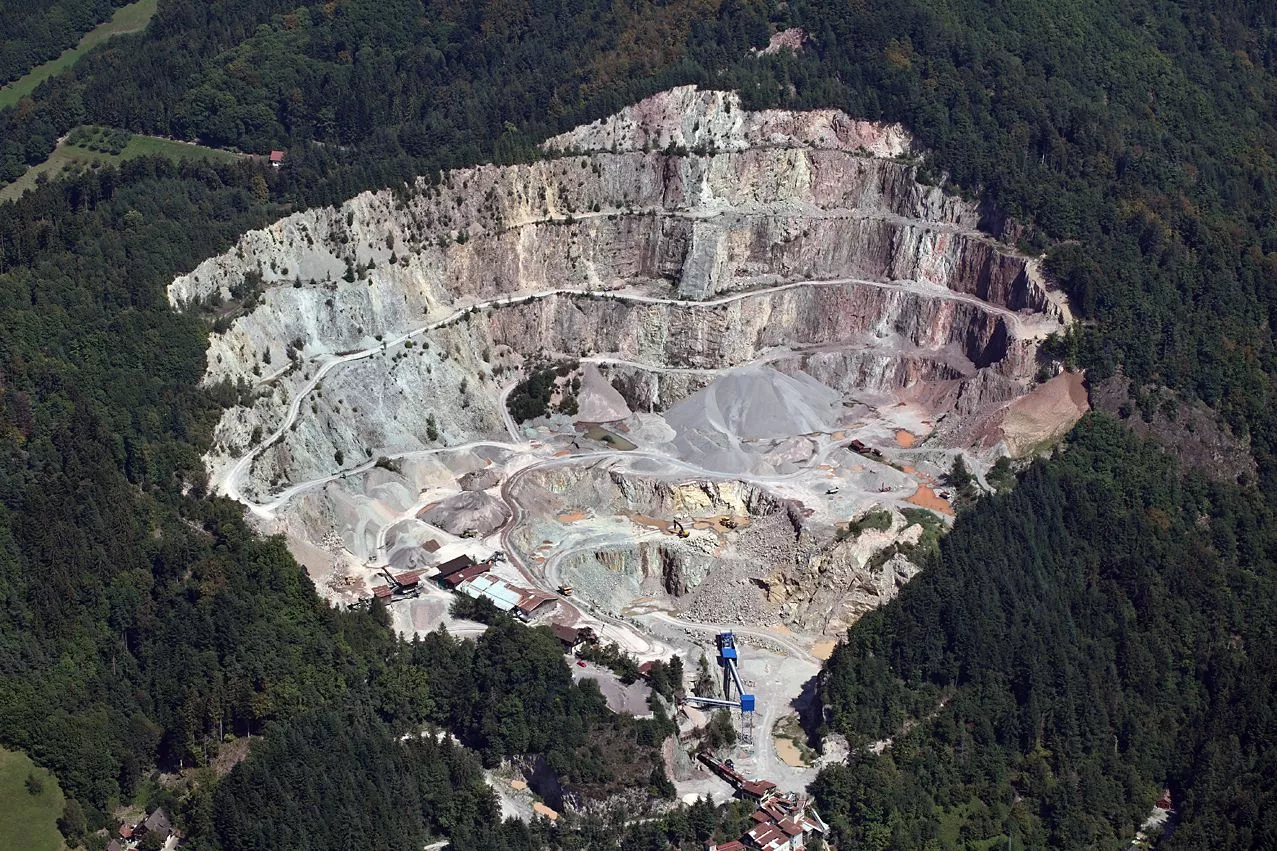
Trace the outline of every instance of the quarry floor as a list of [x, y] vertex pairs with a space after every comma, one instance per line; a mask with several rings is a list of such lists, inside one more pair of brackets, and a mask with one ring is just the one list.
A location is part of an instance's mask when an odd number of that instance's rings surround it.
[[[552, 593], [556, 600], [534, 622], [593, 627], [603, 642], [613, 642], [642, 661], [682, 655], [690, 678], [702, 653], [712, 659], [715, 632], [733, 630], [743, 643], [741, 672], [758, 699], [752, 742], [738, 745], [734, 760], [743, 774], [772, 780], [784, 789], [802, 790], [815, 775], [815, 767], [787, 765], [779, 756], [771, 730], [780, 719], [803, 709], [811, 699], [820, 662], [832, 649], [842, 628], [796, 628], [780, 619], [735, 618], [730, 600], [718, 606], [721, 618], [690, 617], [669, 598], [642, 596], [615, 607], [582, 595], [558, 595], [563, 561], [577, 554], [675, 539], [669, 517], [590, 509], [566, 493], [558, 500], [522, 501], [522, 480], [595, 467], [618, 479], [642, 483], [721, 482], [746, 484], [804, 509], [807, 527], [825, 530], [831, 540], [838, 526], [875, 509], [926, 508], [946, 519], [953, 514], [940, 486], [957, 453], [933, 440], [935, 413], [906, 399], [866, 395], [845, 398], [837, 416], [817, 430], [793, 435], [796, 451], [780, 440], [741, 449], [747, 459], [769, 459], [751, 468], [707, 467], [671, 451], [667, 424], [656, 414], [633, 413], [622, 422], [604, 424], [633, 448], [624, 450], [589, 436], [588, 429], [559, 416], [519, 425], [510, 418], [504, 401], [515, 385], [509, 382], [499, 395], [506, 433], [479, 435], [469, 443], [384, 456], [386, 460], [429, 472], [402, 476], [407, 499], [388, 499], [372, 482], [373, 474], [386, 478], [373, 462], [287, 486], [256, 502], [242, 487], [258, 452], [285, 434], [297, 418], [309, 391], [336, 369], [386, 347], [319, 359], [313, 376], [296, 390], [277, 430], [236, 458], [223, 459], [214, 471], [214, 487], [247, 505], [263, 533], [282, 534], [323, 595], [333, 603], [347, 605], [368, 597], [388, 569], [402, 569], [392, 558], [391, 531], [411, 523], [415, 534], [440, 544], [430, 557], [435, 564], [464, 553], [479, 561], [502, 552], [492, 571], [515, 584]], [[418, 518], [422, 509], [461, 493], [461, 475], [491, 469], [498, 483], [483, 491], [508, 511], [509, 520], [487, 535], [460, 536]], [[443, 627], [455, 635], [478, 636], [485, 627], [450, 616], [451, 593], [431, 586], [416, 598], [391, 604], [394, 629], [409, 638]], [[690, 543], [711, 553], [730, 552], [749, 539], [749, 516], [732, 517], [742, 528], [728, 528], [722, 511], [687, 517]], [[1025, 427], [1035, 440], [1073, 412], [1067, 403], [1077, 397], [1070, 379], [1053, 392], [1064, 404], [1039, 403]], [[645, 699], [609, 679], [611, 673], [573, 667], [574, 676], [596, 676], [615, 710], [645, 715]], [[711, 794], [718, 800], [730, 796], [728, 785], [695, 767], [674, 776], [679, 795]], [[592, 365], [647, 369], [643, 365], [597, 355], [587, 359]], [[774, 348], [743, 368], [761, 370], [787, 351]], [[450, 320], [445, 317], [388, 342], [391, 347]], [[710, 381], [742, 369], [700, 370]], [[860, 441], [875, 451], [856, 451], [851, 441]], [[756, 593], [742, 581], [740, 594]], [[988, 466], [975, 461], [977, 476]], [[708, 419], [727, 415], [710, 410]]]
[[[927, 429], [919, 413], [897, 408], [891, 417], [856, 431], [879, 444], [917, 455], [915, 466], [864, 457], [845, 448], [848, 432], [816, 436], [818, 447], [810, 463], [792, 474], [768, 476], [728, 476], [637, 449], [626, 453], [588, 444], [578, 433], [557, 433], [549, 425], [530, 430], [521, 442], [484, 441], [512, 452], [502, 471], [502, 484], [490, 491], [511, 509], [511, 520], [501, 531], [483, 538], [458, 538], [435, 526], [428, 533], [442, 545], [434, 556], [437, 562], [464, 553], [480, 560], [503, 551], [507, 560], [495, 563], [494, 572], [519, 585], [555, 592], [559, 586], [558, 562], [577, 551], [630, 543], [637, 539], [664, 540], [672, 535], [616, 516], [590, 517], [556, 513], [553, 506], [539, 505], [533, 515], [510, 494], [520, 477], [550, 468], [603, 464], [629, 475], [677, 479], [746, 479], [784, 497], [801, 500], [830, 523], [858, 515], [867, 505], [924, 506], [950, 512], [933, 490], [941, 470], [910, 437]], [[798, 712], [811, 698], [821, 659], [831, 651], [837, 636], [797, 631], [780, 623], [767, 625], [697, 621], [680, 615], [667, 601], [644, 598], [616, 614], [595, 608], [582, 598], [557, 596], [551, 612], [539, 614], [535, 622], [594, 627], [603, 642], [613, 642], [642, 661], [682, 655], [690, 677], [703, 653], [713, 665], [715, 632], [734, 630], [742, 644], [741, 675], [758, 699], [752, 743], [739, 743], [732, 757], [745, 775], [770, 779], [786, 790], [801, 791], [815, 777], [816, 767], [791, 767], [780, 758], [771, 730], [780, 718]], [[380, 570], [387, 563], [384, 551], [362, 559], [344, 547], [321, 547], [316, 529], [289, 510], [297, 498], [311, 491], [352, 486], [361, 473], [349, 472], [326, 479], [298, 484], [254, 512], [264, 532], [283, 532], [291, 548], [325, 596], [335, 602], [350, 603], [383, 582]], [[448, 611], [454, 594], [431, 585], [418, 598], [394, 602], [390, 608], [395, 630], [408, 638], [443, 627], [456, 636], [473, 637], [485, 630], [483, 625], [453, 618]], [[573, 676], [598, 678], [613, 710], [642, 715], [648, 712], [643, 691], [623, 688], [609, 671], [572, 665]], [[731, 798], [732, 788], [695, 763], [674, 780], [679, 796], [708, 795], [719, 801]], [[383, 529], [447, 492], [430, 488], [407, 511], [369, 501], [362, 510], [384, 518]], [[511, 542], [509, 533], [524, 523], [535, 524], [542, 548], [527, 553]], [[697, 523], [690, 535], [717, 538], [733, 534], [711, 523]], [[479, 443], [434, 452], [452, 459], [468, 455]]]

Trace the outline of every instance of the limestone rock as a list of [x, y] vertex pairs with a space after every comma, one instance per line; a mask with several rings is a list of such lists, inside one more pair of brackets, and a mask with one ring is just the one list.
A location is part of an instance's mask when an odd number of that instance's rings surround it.
[[[270, 438], [244, 478], [244, 493], [261, 496], [377, 458], [506, 435], [500, 373], [519, 369], [523, 356], [542, 349], [575, 357], [605, 353], [614, 359], [619, 399], [598, 385], [596, 418], [647, 405], [667, 407], [704, 386], [690, 370], [738, 366], [775, 351], [781, 372], [804, 372], [837, 391], [925, 392], [936, 408], [992, 417], [1031, 384], [1038, 340], [1070, 318], [1062, 299], [1044, 279], [1036, 261], [978, 231], [978, 208], [917, 180], [920, 153], [903, 127], [857, 120], [837, 111], [746, 111], [733, 93], [679, 87], [548, 141], [545, 160], [516, 166], [480, 166], [417, 181], [397, 191], [364, 192], [341, 205], [299, 212], [242, 237], [234, 247], [173, 281], [168, 296], [176, 307], [227, 299], [246, 286], [259, 289], [256, 307], [210, 338], [206, 381], [248, 382], [253, 400], [223, 413], [207, 460], [215, 487], [256, 433]], [[995, 427], [993, 420], [957, 425], [946, 441], [975, 441]], [[288, 430], [272, 435], [292, 405], [299, 414]], [[624, 362], [649, 369], [642, 377], [626, 376]]]

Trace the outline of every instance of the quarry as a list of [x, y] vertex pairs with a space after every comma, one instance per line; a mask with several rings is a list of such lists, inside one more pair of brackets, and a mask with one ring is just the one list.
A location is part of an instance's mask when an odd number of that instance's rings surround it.
[[[690, 672], [724, 629], [742, 642], [741, 673], [759, 698], [753, 738], [735, 759], [738, 770], [798, 791], [814, 776], [814, 762], [797, 759], [772, 730], [803, 709], [821, 660], [857, 618], [895, 596], [918, 570], [910, 549], [953, 520], [951, 470], [960, 456], [980, 487], [996, 458], [1026, 456], [1056, 441], [1087, 408], [1080, 378], [1041, 358], [1040, 343], [1072, 322], [1067, 303], [1031, 257], [982, 229], [976, 206], [918, 179], [924, 156], [904, 128], [857, 120], [837, 111], [748, 111], [735, 94], [682, 86], [547, 141], [536, 163], [458, 170], [281, 219], [171, 283], [168, 296], [178, 309], [220, 310], [227, 318], [210, 337], [206, 382], [237, 387], [240, 403], [224, 411], [206, 462], [212, 490], [245, 503], [262, 532], [283, 534], [323, 596], [339, 605], [359, 604], [405, 571], [426, 577], [458, 555], [489, 563], [491, 575], [549, 599], [529, 619], [591, 629], [643, 661], [683, 654]], [[426, 585], [390, 606], [395, 629], [409, 636], [440, 627], [468, 635], [484, 627], [449, 615], [450, 591]], [[713, 783], [686, 760], [672, 759], [671, 775], [684, 795], [710, 791]]]

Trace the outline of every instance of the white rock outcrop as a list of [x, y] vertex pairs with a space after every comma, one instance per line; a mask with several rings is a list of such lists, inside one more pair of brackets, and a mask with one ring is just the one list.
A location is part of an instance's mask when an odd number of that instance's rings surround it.
[[[172, 282], [168, 296], [179, 307], [225, 300], [250, 288], [260, 291], [256, 306], [210, 340], [207, 381], [247, 382], [257, 389], [251, 403], [225, 412], [208, 459], [215, 481], [258, 435], [270, 437], [295, 409], [296, 417], [253, 460], [244, 491], [260, 495], [376, 457], [504, 433], [501, 377], [537, 350], [574, 356], [605, 354], [649, 367], [722, 367], [746, 364], [765, 352], [791, 350], [791, 364], [836, 389], [902, 390], [921, 380], [944, 382], [942, 405], [972, 409], [1013, 399], [1031, 382], [1039, 337], [1068, 321], [1067, 308], [1044, 282], [1034, 262], [977, 230], [977, 208], [917, 179], [917, 150], [903, 127], [856, 120], [838, 111], [746, 111], [735, 94], [682, 86], [546, 142], [547, 159], [527, 165], [462, 169], [391, 191], [366, 192], [337, 207], [303, 211], [242, 237], [235, 247]], [[650, 374], [634, 384], [639, 393], [674, 387], [675, 377]]]

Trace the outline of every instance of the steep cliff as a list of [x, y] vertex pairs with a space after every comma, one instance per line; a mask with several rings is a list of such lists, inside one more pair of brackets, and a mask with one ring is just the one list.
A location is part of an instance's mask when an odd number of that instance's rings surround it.
[[251, 403], [225, 413], [209, 461], [219, 485], [231, 462], [263, 441], [244, 474], [247, 492], [261, 494], [375, 457], [501, 433], [503, 375], [517, 371], [527, 354], [605, 355], [639, 369], [719, 369], [792, 354], [781, 369], [808, 370], [839, 390], [900, 391], [922, 381], [957, 382], [946, 404], [1001, 404], [1026, 389], [1033, 375], [1037, 339], [1069, 319], [1063, 301], [1045, 285], [1033, 261], [977, 231], [975, 207], [917, 179], [918, 153], [904, 128], [853, 120], [840, 112], [747, 112], [733, 93], [675, 89], [546, 142], [547, 159], [524, 166], [484, 166], [421, 179], [411, 186], [359, 195], [340, 207], [301, 212], [243, 237], [236, 247], [173, 282], [169, 296], [177, 306], [209, 305], [257, 288], [256, 306], [210, 340], [208, 381], [247, 382], [256, 389]]

